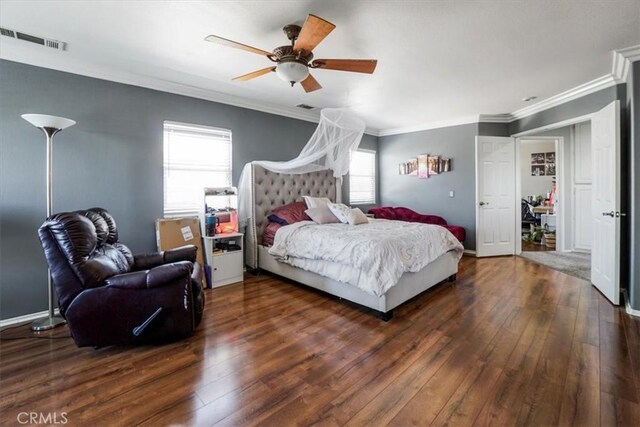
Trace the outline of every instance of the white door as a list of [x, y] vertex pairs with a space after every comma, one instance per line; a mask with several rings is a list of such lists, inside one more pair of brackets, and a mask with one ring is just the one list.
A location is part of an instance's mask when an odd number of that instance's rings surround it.
[[497, 137], [477, 136], [476, 141], [476, 253], [477, 257], [507, 255], [515, 254], [515, 220], [516, 216], [514, 203], [515, 197], [515, 139], [506, 137]]
[[614, 101], [592, 116], [592, 224], [593, 228], [591, 272], [591, 282], [614, 304], [619, 305], [620, 281], [620, 203], [620, 124], [619, 101]]

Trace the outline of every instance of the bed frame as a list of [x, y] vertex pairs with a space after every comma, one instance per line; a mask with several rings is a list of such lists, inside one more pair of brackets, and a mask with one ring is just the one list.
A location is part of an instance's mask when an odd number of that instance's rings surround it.
[[378, 311], [384, 321], [392, 318], [394, 308], [446, 279], [453, 281], [458, 269], [458, 257], [453, 251], [444, 254], [418, 272], [403, 274], [397, 284], [380, 297], [369, 294], [356, 287], [277, 261], [262, 244], [262, 236], [264, 228], [268, 222], [267, 217], [272, 210], [279, 206], [302, 200], [302, 196], [326, 197], [333, 201], [340, 201], [340, 189], [337, 181], [329, 170], [302, 174], [282, 174], [268, 171], [260, 166], [251, 164], [251, 218], [245, 231], [246, 241], [245, 249], [247, 266], [255, 271], [261, 269], [284, 277]]

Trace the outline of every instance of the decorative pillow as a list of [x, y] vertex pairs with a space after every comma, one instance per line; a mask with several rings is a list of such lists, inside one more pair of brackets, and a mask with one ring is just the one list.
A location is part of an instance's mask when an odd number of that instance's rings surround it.
[[268, 216], [268, 221], [274, 223], [276, 223], [280, 225], [288, 225], [288, 223], [286, 221], [274, 214], [272, 214]]
[[305, 202], [308, 209], [324, 206], [328, 206], [327, 205], [332, 202], [328, 198], [324, 197], [319, 197], [303, 196]]
[[365, 224], [369, 223], [369, 221], [365, 214], [358, 208], [352, 208], [350, 214], [348, 218], [348, 223], [351, 225], [356, 225]]
[[[309, 221], [310, 219], [305, 213], [306, 208], [306, 204], [303, 202], [296, 202], [281, 206], [273, 210], [273, 211], [269, 218], [272, 222], [278, 223], [282, 225], [288, 225], [293, 224], [297, 222], [304, 221]], [[270, 218], [275, 215], [278, 219], [277, 222]]]
[[268, 223], [263, 232], [263, 246], [268, 247], [272, 246], [275, 238], [275, 234], [282, 225], [274, 222]]
[[308, 208], [305, 212], [312, 220], [318, 224], [340, 223], [341, 222], [331, 211], [327, 206], [318, 207], [309, 209]]
[[351, 212], [351, 209], [347, 206], [341, 203], [328, 203], [327, 206], [336, 217], [343, 223], [349, 223], [348, 219]]

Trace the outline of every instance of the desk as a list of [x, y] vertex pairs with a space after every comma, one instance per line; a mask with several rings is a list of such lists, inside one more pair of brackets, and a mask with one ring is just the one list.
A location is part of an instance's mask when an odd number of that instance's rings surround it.
[[553, 212], [553, 206], [535, 206], [537, 207], [533, 207], [533, 210], [534, 214], [552, 214]]

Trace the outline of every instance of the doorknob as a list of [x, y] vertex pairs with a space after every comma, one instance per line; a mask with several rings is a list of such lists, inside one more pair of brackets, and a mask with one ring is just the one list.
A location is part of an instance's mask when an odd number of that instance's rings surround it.
[[603, 212], [602, 215], [605, 216], [615, 217], [616, 213], [613, 211], [609, 212]]
[[626, 213], [620, 212], [616, 212], [616, 217], [626, 217], [627, 215]]
[[479, 202], [479, 204], [480, 206], [489, 205], [489, 202]]

